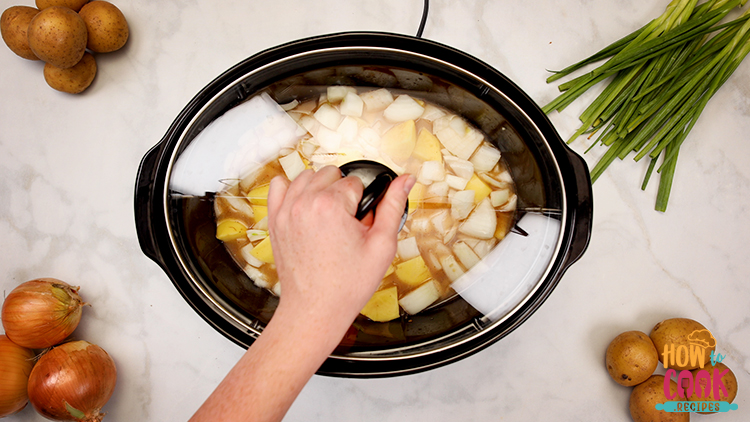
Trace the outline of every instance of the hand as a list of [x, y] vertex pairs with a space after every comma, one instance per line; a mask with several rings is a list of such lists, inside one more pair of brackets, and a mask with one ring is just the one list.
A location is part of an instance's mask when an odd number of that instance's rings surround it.
[[271, 320], [262, 333], [192, 418], [191, 422], [225, 420], [280, 421], [306, 383], [334, 349], [377, 287], [395, 255], [398, 229], [408, 194], [415, 181], [412, 176], [402, 176], [393, 181], [377, 208], [374, 219], [367, 217], [361, 222], [353, 218], [363, 190], [360, 180], [352, 177], [342, 178], [336, 167], [326, 167], [314, 173], [310, 170], [302, 172], [292, 183], [280, 176], [272, 180], [268, 198], [270, 237], [282, 291], [280, 303]]
[[308, 170], [299, 175], [292, 183], [280, 176], [272, 180], [268, 198], [269, 216], [269, 232], [282, 291], [279, 309], [293, 310], [296, 315], [313, 326], [326, 326], [333, 332], [340, 333], [338, 341], [378, 286], [389, 265], [395, 256], [397, 235], [408, 193], [415, 181], [412, 176], [401, 176], [392, 182], [387, 193], [376, 209], [375, 218], [366, 217], [362, 222], [354, 218], [363, 190], [362, 182], [356, 177], [342, 178], [337, 167], [329, 166], [315, 172]]

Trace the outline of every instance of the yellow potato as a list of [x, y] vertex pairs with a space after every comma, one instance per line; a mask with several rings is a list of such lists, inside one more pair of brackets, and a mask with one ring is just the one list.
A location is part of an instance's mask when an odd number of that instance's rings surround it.
[[80, 62], [85, 52], [87, 40], [87, 32], [86, 25], [81, 17], [71, 9], [59, 6], [51, 6], [41, 11], [31, 20], [28, 32], [29, 45], [31, 49], [38, 58], [59, 68], [64, 69], [71, 67]]
[[393, 320], [399, 318], [399, 308], [397, 288], [396, 285], [388, 288], [375, 292], [363, 308], [360, 313], [375, 322], [384, 322]]
[[53, 6], [59, 6], [66, 7], [77, 12], [90, 0], [36, 0], [36, 4], [37, 8], [41, 10]]
[[658, 354], [651, 340], [645, 333], [638, 331], [627, 331], [614, 338], [606, 350], [605, 364], [610, 375], [618, 384], [625, 386], [633, 386], [642, 383], [651, 376], [659, 363]]
[[[710, 359], [710, 354], [715, 348], [715, 341], [709, 331], [699, 322], [686, 318], [671, 318], [657, 323], [651, 331], [650, 336], [659, 355], [659, 359], [666, 368], [673, 368], [677, 370], [692, 370], [706, 365]], [[668, 362], [664, 361], [664, 351], [668, 352]], [[695, 340], [689, 337], [696, 336]]]
[[225, 242], [236, 240], [242, 237], [246, 237], [247, 228], [241, 221], [234, 219], [224, 219], [219, 221], [217, 225], [216, 236], [217, 239]]
[[0, 19], [0, 32], [4, 41], [11, 51], [23, 58], [30, 60], [40, 60], [29, 47], [28, 36], [28, 31], [29, 25], [34, 16], [39, 13], [39, 9], [25, 6], [12, 6], [4, 11]]
[[85, 53], [80, 62], [74, 66], [66, 69], [61, 69], [52, 65], [49, 63], [45, 64], [44, 71], [44, 77], [49, 86], [59, 91], [73, 94], [77, 94], [82, 92], [89, 87], [95, 77], [97, 70], [96, 62], [93, 56], [89, 53]]
[[[709, 365], [703, 369], [709, 373], [710, 381], [703, 377], [696, 378], [701, 369], [696, 369], [691, 371], [693, 379], [697, 387], [687, 400], [692, 401], [725, 401], [731, 404], [736, 397], [738, 389], [738, 384], [736, 376], [727, 366], [722, 363], [717, 362], [714, 366]], [[719, 398], [714, 397], [713, 386], [709, 385], [708, 395], [704, 396], [704, 392], [708, 384], [713, 383], [713, 374], [715, 370], [720, 372], [727, 371], [721, 378], [722, 384], [726, 387], [726, 395], [719, 389]], [[698, 396], [698, 388], [701, 392], [701, 397]], [[714, 412], [697, 412], [700, 413], [716, 413]]]
[[[657, 402], [662, 404], [670, 400], [664, 395], [664, 376], [660, 375], [653, 375], [642, 383], [634, 387], [631, 393], [629, 403], [629, 411], [634, 422], [676, 422], [689, 421], [690, 417], [689, 413], [668, 412], [663, 410], [657, 410], [656, 407]], [[672, 395], [677, 395], [677, 384], [670, 380], [670, 390]]]
[[273, 255], [272, 247], [270, 237], [266, 237], [254, 247], [250, 253], [254, 257], [263, 262], [266, 263], [274, 264], [275, 262]]
[[391, 128], [385, 133], [381, 139], [381, 151], [386, 155], [392, 158], [397, 163], [402, 163], [410, 157], [415, 147], [417, 138], [416, 129], [414, 120], [408, 120], [397, 125]]
[[79, 13], [86, 24], [88, 33], [88, 39], [87, 48], [93, 52], [104, 53], [115, 51], [123, 47], [127, 41], [129, 36], [129, 28], [126, 20], [122, 12], [114, 5], [106, 1], [93, 1], [83, 6]]

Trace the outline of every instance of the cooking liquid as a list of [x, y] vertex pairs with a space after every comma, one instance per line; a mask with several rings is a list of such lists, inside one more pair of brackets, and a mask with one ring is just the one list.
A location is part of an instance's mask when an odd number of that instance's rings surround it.
[[[467, 244], [480, 259], [500, 242], [513, 226], [515, 219], [515, 207], [507, 203], [495, 209], [497, 229], [492, 237], [480, 239], [461, 233], [459, 227], [467, 218], [458, 218], [452, 213], [450, 197], [456, 190], [446, 189], [446, 196], [434, 192], [436, 183], [428, 185], [418, 183], [412, 193], [419, 191], [417, 198], [410, 194], [409, 217], [398, 236], [399, 242], [414, 236], [421, 257], [429, 272], [428, 278], [418, 283], [402, 280], [395, 269], [410, 259], [404, 259], [397, 254], [388, 273], [383, 279], [379, 291], [395, 285], [398, 292], [398, 298], [402, 298], [428, 281], [435, 280], [439, 290], [438, 303], [451, 297], [456, 293], [450, 288], [452, 280], [443, 267], [446, 258], [452, 257], [461, 272], [469, 270], [468, 264], [454, 257], [454, 249], [459, 242]], [[248, 198], [252, 191], [269, 184], [274, 176], [286, 176], [284, 169], [278, 160], [274, 160], [252, 171], [250, 175], [239, 181], [224, 181], [228, 185], [226, 189], [216, 194], [214, 206], [217, 224], [229, 219], [241, 222], [244, 227], [260, 232], [267, 229], [267, 220], [257, 213], [265, 206], [264, 197]], [[258, 246], [259, 240], [251, 240], [251, 236], [241, 236], [223, 243], [232, 258], [258, 286], [266, 288], [281, 295], [275, 265], [271, 263], [251, 264], [242, 250], [249, 245]], [[315, 141], [307, 136], [295, 150], [303, 157], [306, 168], [319, 168], [327, 164], [340, 165], [344, 162], [368, 157], [348, 156], [340, 154], [320, 154], [320, 150], [314, 152], [309, 143]], [[506, 190], [509, 198], [515, 197], [515, 188], [504, 163], [501, 158], [492, 170], [473, 174], [473, 179], [490, 180], [497, 183], [481, 183], [493, 191]], [[398, 163], [399, 173], [419, 174], [424, 161], [414, 155]], [[296, 108], [301, 110], [296, 117], [313, 115], [324, 103], [304, 102]], [[433, 129], [433, 121], [420, 118], [415, 120], [416, 131]], [[384, 122], [381, 112], [363, 116], [375, 126]], [[449, 165], [445, 165], [446, 174], [457, 176]], [[443, 148], [443, 160], [452, 158]], [[490, 146], [485, 137], [481, 145]], [[282, 151], [281, 155], [287, 155], [292, 151]], [[289, 114], [295, 116], [295, 109]], [[386, 131], [392, 124], [381, 131]], [[239, 207], [236, 201], [242, 202]], [[255, 212], [247, 212], [252, 208]]]

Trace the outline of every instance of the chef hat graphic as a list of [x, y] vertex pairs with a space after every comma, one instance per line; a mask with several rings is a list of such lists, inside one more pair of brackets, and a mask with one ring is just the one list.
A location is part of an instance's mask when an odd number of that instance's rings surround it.
[[702, 330], [696, 330], [691, 333], [688, 337], [688, 342], [705, 348], [711, 348], [716, 346], [716, 341], [712, 334], [708, 330], [704, 329]]

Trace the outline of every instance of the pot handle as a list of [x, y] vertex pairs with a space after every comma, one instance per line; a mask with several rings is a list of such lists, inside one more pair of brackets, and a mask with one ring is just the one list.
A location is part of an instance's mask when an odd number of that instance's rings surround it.
[[157, 263], [162, 264], [161, 258], [157, 248], [156, 241], [153, 230], [154, 226], [151, 205], [153, 198], [154, 182], [157, 171], [158, 163], [158, 159], [160, 155], [162, 142], [159, 142], [146, 153], [140, 163], [136, 179], [136, 185], [134, 199], [136, 230], [137, 235], [141, 249], [146, 255]]
[[593, 197], [592, 184], [587, 164], [582, 157], [569, 149], [567, 152], [573, 170], [574, 180], [571, 180], [569, 185], [576, 194], [576, 201], [572, 206], [571, 215], [574, 227], [570, 241], [567, 256], [563, 265], [565, 269], [577, 261], [583, 254], [587, 248], [590, 241], [593, 223]]

